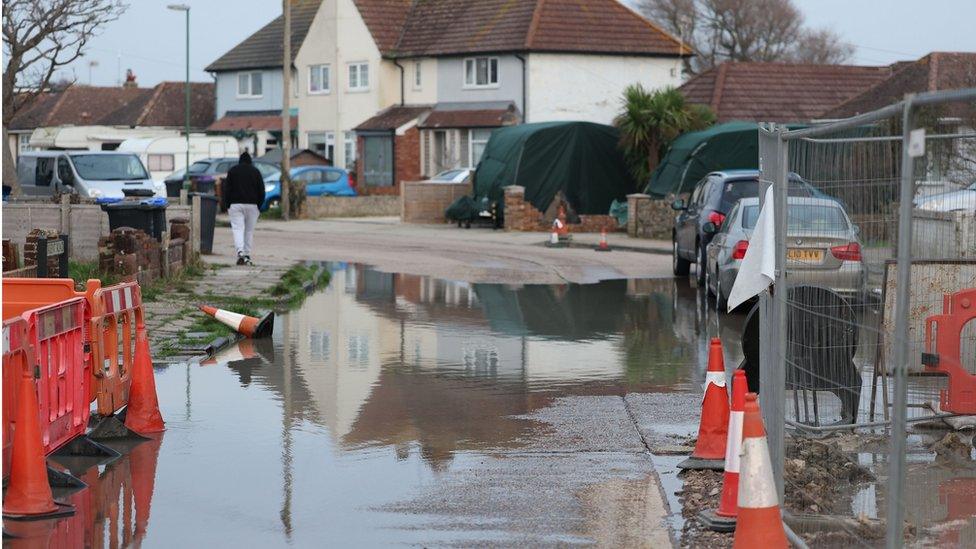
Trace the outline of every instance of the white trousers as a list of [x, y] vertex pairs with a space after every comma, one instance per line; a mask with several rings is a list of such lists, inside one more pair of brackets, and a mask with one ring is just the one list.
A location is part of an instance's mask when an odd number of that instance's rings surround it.
[[230, 205], [228, 212], [233, 233], [235, 246], [236, 250], [239, 255], [250, 255], [252, 250], [254, 229], [259, 215], [259, 210], [257, 206], [253, 204], [244, 204], [236, 203]]

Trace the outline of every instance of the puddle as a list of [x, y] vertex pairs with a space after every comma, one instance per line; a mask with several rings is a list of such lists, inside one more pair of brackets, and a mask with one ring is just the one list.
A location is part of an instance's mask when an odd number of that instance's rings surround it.
[[[612, 280], [590, 285], [507, 285], [475, 284], [380, 272], [352, 264], [335, 264], [330, 287], [309, 297], [299, 310], [277, 317], [273, 339], [243, 342], [200, 364], [174, 364], [156, 369], [157, 391], [168, 431], [113, 463], [83, 472], [89, 487], [68, 497], [80, 510], [73, 518], [20, 527], [26, 539], [3, 544], [171, 547], [176, 546], [320, 546], [326, 543], [343, 546], [520, 544], [547, 545], [626, 541], [642, 532], [622, 532], [652, 510], [654, 496], [645, 490], [656, 466], [671, 508], [670, 523], [680, 532], [681, 519], [674, 492], [681, 482], [672, 473], [676, 456], [647, 456], [642, 443], [666, 445], [694, 433], [687, 408], [700, 397], [709, 337], [721, 336], [728, 370], [739, 364], [742, 316], [707, 313], [700, 293], [683, 280]], [[951, 509], [968, 509], [967, 485], [942, 487], [949, 477], [934, 483]], [[862, 490], [849, 504], [864, 514], [884, 513], [879, 491]], [[648, 436], [647, 423], [658, 423], [661, 441]]]

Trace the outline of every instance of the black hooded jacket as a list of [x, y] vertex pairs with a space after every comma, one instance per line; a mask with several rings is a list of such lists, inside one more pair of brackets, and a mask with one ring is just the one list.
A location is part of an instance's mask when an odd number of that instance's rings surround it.
[[265, 190], [263, 178], [259, 170], [253, 164], [250, 156], [246, 150], [240, 157], [239, 163], [229, 170], [223, 184], [222, 195], [224, 206], [228, 207], [233, 204], [253, 204], [259, 207], [263, 204], [265, 197]]

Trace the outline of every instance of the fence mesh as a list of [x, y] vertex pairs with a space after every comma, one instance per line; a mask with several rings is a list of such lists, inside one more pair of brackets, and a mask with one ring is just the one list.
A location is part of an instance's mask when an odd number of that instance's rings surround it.
[[[784, 215], [775, 219], [779, 268], [786, 280], [765, 303], [769, 310], [763, 319], [763, 334], [782, 334], [781, 343], [768, 343], [771, 355], [785, 367], [780, 377], [764, 375], [763, 382], [783, 383], [782, 403], [763, 402], [785, 429], [770, 428], [771, 453], [783, 487], [786, 508], [807, 539], [870, 546], [899, 545], [887, 523], [893, 518], [889, 503], [900, 502], [906, 524], [905, 544], [976, 546], [976, 466], [972, 460], [971, 435], [959, 435], [953, 428], [966, 419], [945, 416], [968, 408], [959, 397], [948, 404], [943, 394], [949, 387], [944, 346], [936, 350], [936, 339], [950, 337], [944, 322], [927, 331], [931, 316], [962, 309], [945, 296], [976, 286], [976, 104], [969, 98], [961, 101], [936, 100], [910, 110], [908, 133], [902, 111], [894, 109], [861, 125], [828, 124], [811, 131], [787, 132], [773, 128], [761, 137], [763, 180], [772, 184]], [[910, 222], [907, 300], [907, 328], [899, 332], [897, 299], [899, 292], [899, 238]], [[976, 322], [965, 324], [958, 335], [960, 368], [968, 375], [976, 375]], [[906, 343], [904, 407], [897, 407], [897, 343]], [[737, 215], [746, 223], [754, 222], [760, 207], [743, 202]], [[893, 436], [905, 441], [904, 461], [891, 458]], [[911, 185], [911, 202], [902, 205], [902, 180]], [[896, 411], [904, 408], [907, 430], [899, 432], [900, 418]], [[905, 165], [912, 167], [908, 178], [902, 178]], [[953, 383], [969, 380], [956, 376]]]

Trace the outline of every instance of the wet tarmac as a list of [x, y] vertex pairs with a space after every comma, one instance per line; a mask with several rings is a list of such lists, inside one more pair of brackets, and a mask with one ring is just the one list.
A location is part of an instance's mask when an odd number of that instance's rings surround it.
[[[695, 431], [709, 337], [723, 338], [727, 371], [740, 362], [743, 315], [716, 315], [689, 282], [670, 279], [610, 280], [596, 284], [526, 285], [473, 284], [378, 271], [354, 264], [333, 264], [330, 287], [311, 296], [299, 310], [278, 316], [272, 340], [242, 342], [203, 364], [174, 364], [156, 367], [157, 390], [167, 429], [163, 437], [138, 445], [114, 462], [76, 472], [90, 487], [63, 496], [79, 509], [74, 518], [4, 526], [22, 539], [4, 541], [4, 547], [83, 546], [383, 546], [576, 545], [667, 547], [683, 524], [674, 492], [681, 487], [674, 468], [682, 443]], [[943, 498], [972, 505], [971, 478], [929, 478]], [[852, 494], [845, 504], [860, 514], [884, 513], [883, 503], [874, 491]]]

